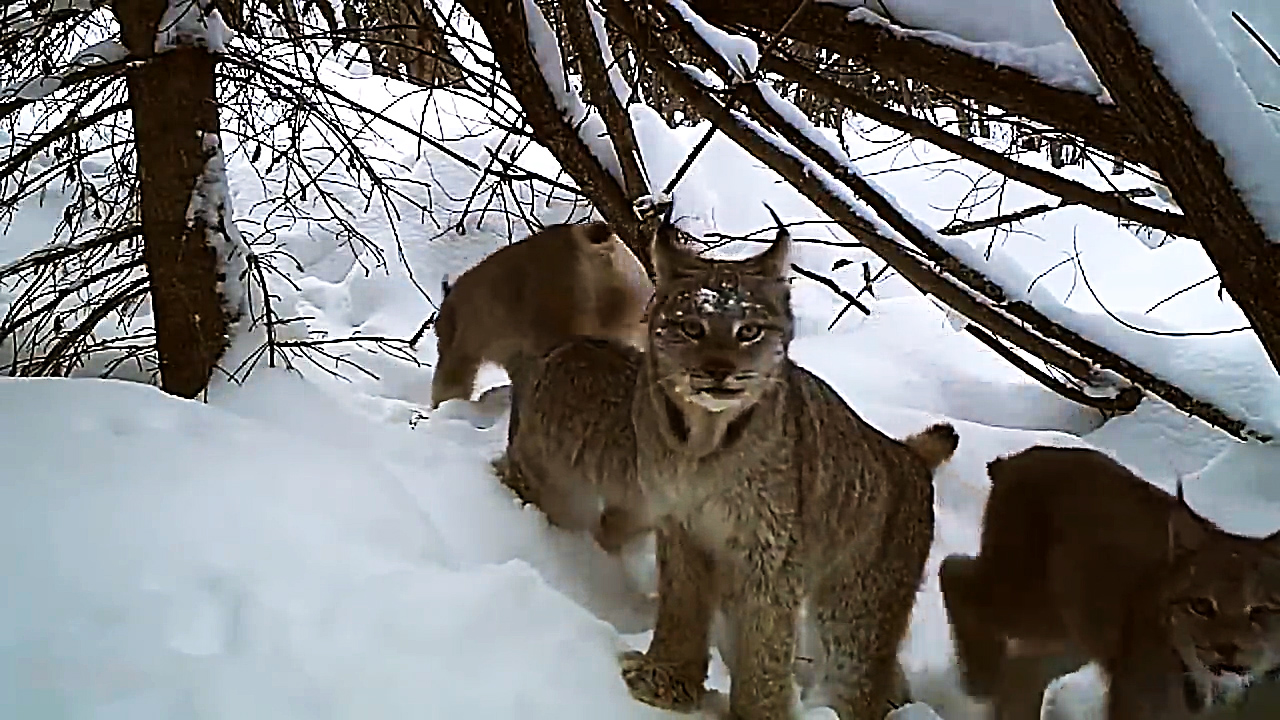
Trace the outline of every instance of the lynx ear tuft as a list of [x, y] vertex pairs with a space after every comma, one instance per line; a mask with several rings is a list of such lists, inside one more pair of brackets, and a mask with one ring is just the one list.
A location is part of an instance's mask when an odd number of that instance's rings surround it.
[[1208, 538], [1212, 528], [1210, 523], [1195, 512], [1186, 502], [1181, 477], [1176, 484], [1176, 502], [1170, 513], [1168, 522], [1169, 532], [1169, 552], [1171, 560], [1199, 549]]
[[754, 274], [773, 279], [785, 279], [788, 273], [791, 242], [791, 235], [775, 211], [766, 203], [762, 203], [773, 218], [778, 227], [775, 239], [768, 249], [748, 261], [748, 271]]
[[651, 249], [651, 255], [657, 280], [659, 283], [690, 276], [702, 265], [701, 260], [680, 245], [676, 238], [679, 233], [674, 225], [664, 221], [656, 230]]

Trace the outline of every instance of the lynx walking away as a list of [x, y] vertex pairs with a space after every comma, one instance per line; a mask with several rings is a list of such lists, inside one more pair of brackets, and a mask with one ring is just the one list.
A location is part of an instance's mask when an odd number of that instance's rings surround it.
[[450, 399], [470, 397], [478, 367], [485, 361], [500, 364], [514, 379], [522, 365], [540, 356], [568, 338], [577, 335], [610, 338], [641, 347], [645, 341], [644, 310], [653, 288], [641, 264], [604, 222], [554, 225], [493, 253], [458, 278], [441, 303], [436, 328], [439, 359], [433, 376], [432, 407]]
[[1100, 452], [1077, 448], [1035, 447], [988, 464], [991, 485], [978, 557], [952, 555], [942, 563], [941, 585], [968, 691], [975, 696], [994, 699], [997, 720], [1038, 720], [1046, 683], [1092, 659], [1109, 674], [1108, 713], [1109, 720], [1174, 720], [1188, 717], [1210, 702], [1226, 680], [1260, 676], [1280, 664], [1280, 533], [1261, 539], [1230, 535], [1195, 513], [1183, 500], [1180, 483], [1176, 498], [1145, 481]]
[[[932, 468], [952, 455], [958, 439], [951, 425], [936, 425], [903, 444], [861, 421], [826, 383], [790, 361], [786, 352], [793, 332], [786, 273], [789, 236], [782, 229], [770, 250], [744, 261], [701, 260], [676, 246], [669, 225], [655, 239], [654, 256], [658, 276], [646, 352], [635, 353], [606, 342], [576, 340], [549, 353], [528, 393], [518, 396], [523, 420], [510, 446], [512, 472], [555, 523], [597, 523], [598, 536], [614, 543], [649, 525], [658, 528], [659, 606], [654, 638], [647, 653], [624, 656], [623, 673], [635, 697], [655, 705], [689, 710], [699, 702], [707, 669], [712, 614], [724, 610], [730, 636], [721, 648], [732, 677], [730, 713], [739, 720], [788, 718], [793, 707], [793, 663], [802, 601], [822, 646], [814, 676], [813, 699], [830, 703], [845, 720], [881, 717], [900, 674], [895, 654], [907, 627], [933, 534]], [[596, 493], [606, 498], [601, 516]]]

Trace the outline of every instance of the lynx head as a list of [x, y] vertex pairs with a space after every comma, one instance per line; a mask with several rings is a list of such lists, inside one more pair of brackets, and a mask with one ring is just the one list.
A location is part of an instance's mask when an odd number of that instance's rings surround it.
[[1176, 650], [1193, 675], [1209, 674], [1218, 680], [1231, 675], [1241, 679], [1257, 678], [1280, 665], [1280, 532], [1265, 538], [1250, 538], [1227, 533], [1193, 511], [1185, 502], [1179, 480], [1176, 505], [1169, 521], [1169, 546], [1171, 571], [1165, 582], [1163, 597]]
[[674, 227], [664, 223], [655, 236], [652, 255], [656, 273], [655, 293], [649, 316], [649, 350], [658, 381], [670, 396], [715, 412], [750, 407], [781, 377], [793, 331], [787, 276], [790, 236], [781, 223], [773, 244], [761, 254], [744, 260], [716, 260], [700, 258], [676, 244]]

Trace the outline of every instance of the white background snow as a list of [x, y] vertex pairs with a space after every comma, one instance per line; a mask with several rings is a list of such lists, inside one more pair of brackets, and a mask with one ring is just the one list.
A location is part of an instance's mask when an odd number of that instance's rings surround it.
[[[114, 380], [0, 379], [0, 707], [20, 718], [647, 718], [676, 717], [631, 701], [617, 672], [616, 652], [647, 643], [648, 609], [634, 592], [652, 581], [646, 547], [633, 548], [625, 567], [602, 554], [588, 538], [550, 529], [537, 511], [519, 506], [488, 469], [505, 440], [505, 417], [454, 401], [428, 412], [434, 341], [428, 334], [413, 363], [351, 344], [340, 351], [374, 375], [337, 366], [346, 379], [304, 364], [299, 373], [261, 367], [243, 384], [216, 379], [207, 403], [179, 400], [139, 383]], [[989, 459], [1038, 443], [1087, 444], [1109, 451], [1164, 488], [1182, 476], [1192, 505], [1231, 530], [1261, 534], [1280, 527], [1280, 449], [1240, 443], [1154, 400], [1110, 422], [1041, 388], [953, 327], [944, 311], [893, 277], [877, 285], [869, 318], [852, 311], [827, 330], [844, 302], [808, 279], [796, 278], [797, 360], [833, 384], [855, 410], [889, 434], [901, 436], [948, 417], [962, 435], [957, 456], [937, 473], [937, 537], [902, 658], [917, 697], [947, 720], [982, 718], [981, 708], [959, 693], [935, 572], [946, 553], [975, 551]], [[476, 174], [436, 151], [415, 157], [413, 139], [381, 127], [385, 141], [366, 139], [371, 153], [404, 163], [406, 177], [434, 189], [431, 216], [406, 211], [394, 222], [373, 208], [357, 218], [381, 247], [355, 255], [324, 225], [275, 228], [277, 244], [299, 259], [295, 289], [280, 282], [282, 314], [304, 316], [315, 332], [408, 337], [439, 302], [438, 278], [459, 273], [509, 239], [506, 221], [493, 216], [428, 242], [457, 217]], [[1028, 221], [1012, 236], [975, 232], [964, 239], [1010, 279], [1026, 283], [1077, 252], [1098, 299], [1134, 325], [1161, 330], [1209, 330], [1244, 325], [1240, 311], [1210, 282], [1146, 313], [1152, 304], [1214, 272], [1197, 243], [1180, 240], [1152, 248], [1105, 216], [1068, 207]], [[1106, 316], [1069, 263], [1039, 278], [1032, 295], [1091, 336], [1265, 428], [1280, 428], [1280, 384], [1251, 333], [1174, 339], [1133, 333]], [[689, 230], [772, 236], [766, 201], [788, 221], [825, 219], [811, 204], [719, 135], [676, 191], [676, 213]], [[847, 134], [856, 165], [921, 221], [940, 228], [976, 168], [959, 162], [937, 172], [948, 155], [920, 144], [884, 149], [895, 134], [865, 126], [867, 137]], [[997, 0], [964, 4], [967, 12], [921, 0], [885, 1], [900, 21], [974, 42], [1047, 48], [1063, 41], [1048, 0], [1020, 3], [1017, 23]], [[1257, 98], [1280, 101], [1280, 70], [1268, 71], [1226, 13], [1239, 8], [1265, 36], [1280, 37], [1280, 16], [1263, 0], [1200, 0], [1199, 4]], [[395, 101], [405, 86], [328, 65], [327, 83], [409, 125], [481, 111], [451, 99], [434, 107]], [[881, 263], [861, 250], [804, 242], [853, 240], [832, 225], [796, 226], [797, 263], [858, 289], [862, 262]], [[651, 109], [631, 107], [652, 185], [664, 185], [704, 128], [667, 129]], [[47, 239], [65, 201], [50, 194], [43, 207], [27, 206], [0, 239], [0, 264], [19, 257]], [[245, 227], [256, 228], [263, 187], [226, 137], [230, 200]], [[1101, 690], [1088, 669], [1067, 678], [1059, 693], [1061, 720], [1087, 717]], [[1036, 191], [1013, 185], [977, 208], [977, 218], [1046, 201]], [[453, 142], [452, 150], [483, 163], [490, 135]], [[539, 208], [545, 223], [583, 217], [562, 203]], [[520, 162], [554, 175], [549, 155], [533, 147]], [[1104, 189], [1091, 170], [1071, 166], [1061, 172]], [[740, 255], [760, 246], [739, 241], [716, 252]], [[488, 369], [478, 390], [504, 382], [500, 370]], [[248, 336], [228, 356], [232, 364], [252, 350]], [[1129, 173], [1112, 179], [1123, 187], [1146, 186]], [[714, 666], [712, 682], [727, 690], [723, 666]]]

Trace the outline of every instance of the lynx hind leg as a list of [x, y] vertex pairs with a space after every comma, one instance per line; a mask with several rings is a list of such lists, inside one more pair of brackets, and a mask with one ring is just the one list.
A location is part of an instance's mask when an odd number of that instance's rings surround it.
[[874, 567], [859, 568], [839, 579], [816, 588], [811, 599], [813, 616], [825, 657], [821, 670], [821, 679], [812, 694], [813, 700], [832, 707], [841, 718], [882, 718], [905, 697], [905, 678], [897, 657], [900, 644], [906, 633], [919, 581], [919, 567], [913, 576], [909, 563], [881, 563]]
[[943, 560], [939, 573], [940, 585], [955, 647], [957, 660], [967, 693], [975, 698], [986, 699], [996, 695], [1005, 654], [1006, 641], [1003, 633], [991, 624], [987, 610], [990, 604], [985, 592], [985, 580], [981, 576], [979, 558], [952, 554]]
[[1058, 677], [1072, 671], [1081, 665], [1076, 658], [1066, 655], [1032, 656], [1007, 656], [1003, 662], [995, 695], [993, 720], [1041, 720], [1045, 694], [1050, 683]]

